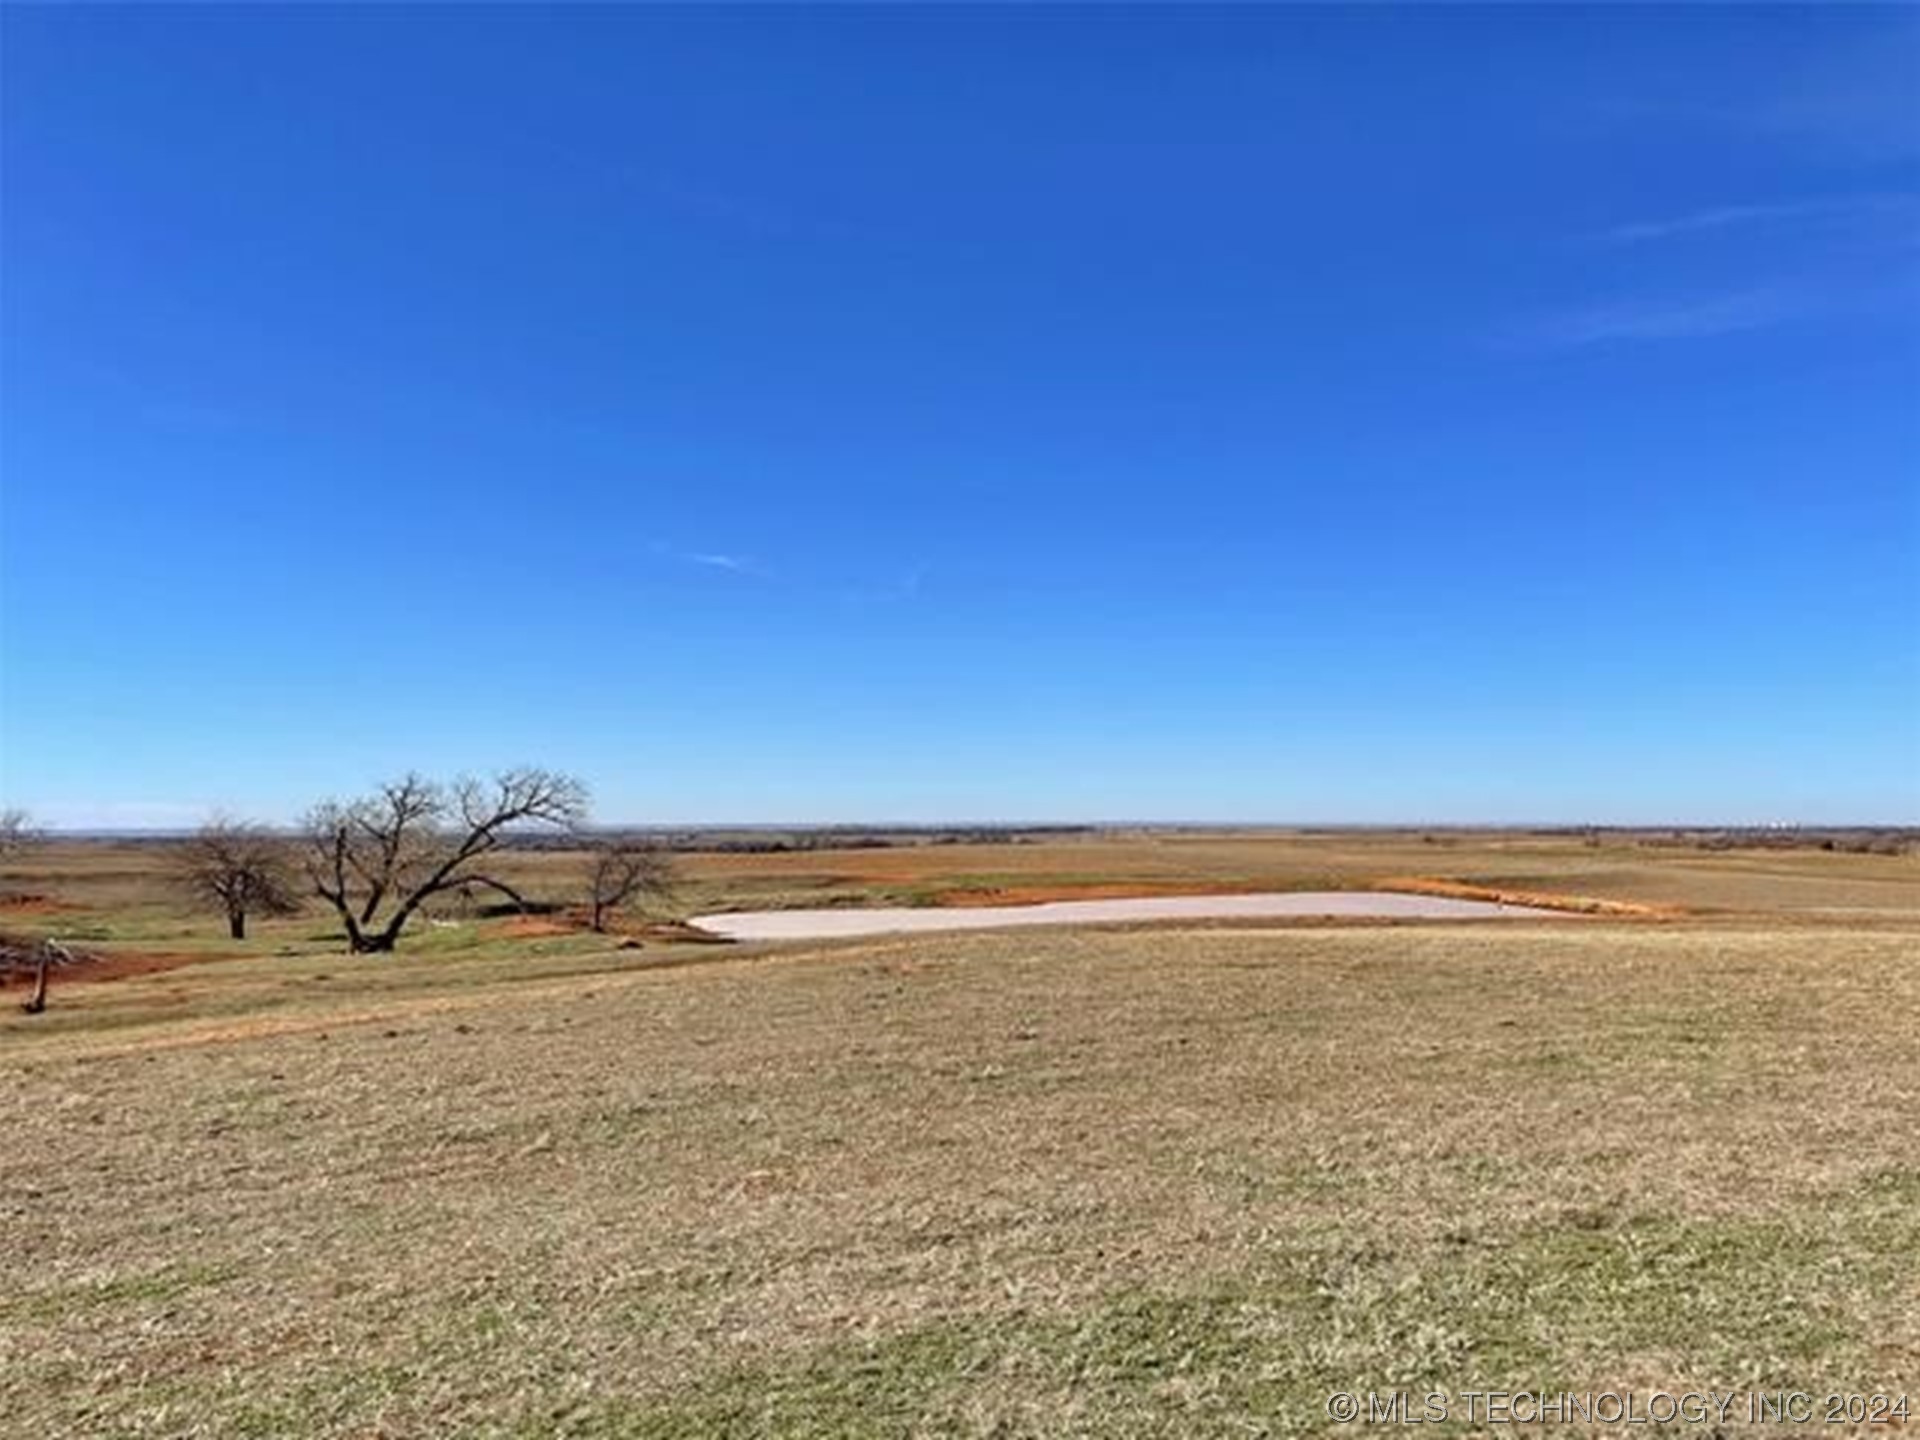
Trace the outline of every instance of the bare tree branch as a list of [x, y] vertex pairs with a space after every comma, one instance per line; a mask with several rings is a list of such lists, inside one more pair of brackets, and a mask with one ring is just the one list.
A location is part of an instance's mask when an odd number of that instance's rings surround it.
[[40, 839], [38, 833], [33, 826], [30, 814], [23, 808], [9, 807], [0, 810], [0, 857], [11, 855]]
[[412, 774], [382, 786], [375, 794], [349, 804], [327, 802], [312, 810], [305, 825], [305, 866], [314, 889], [339, 915], [352, 951], [391, 952], [410, 918], [433, 895], [468, 884], [484, 884], [525, 902], [499, 879], [480, 873], [479, 864], [521, 828], [539, 826], [572, 827], [586, 815], [587, 793], [581, 782], [556, 772], [528, 768], [505, 771], [486, 782], [464, 777], [442, 786]]
[[8, 807], [0, 810], [0, 863], [15, 858], [36, 845], [44, 838], [32, 821], [30, 814], [24, 808]]
[[174, 857], [176, 882], [194, 898], [220, 906], [228, 917], [230, 938], [244, 940], [249, 915], [289, 915], [300, 908], [295, 868], [286, 842], [260, 827], [216, 816], [180, 848]]
[[587, 891], [590, 928], [602, 933], [611, 914], [637, 900], [661, 901], [671, 894], [673, 879], [670, 859], [664, 851], [651, 843], [617, 835], [601, 840], [588, 850]]

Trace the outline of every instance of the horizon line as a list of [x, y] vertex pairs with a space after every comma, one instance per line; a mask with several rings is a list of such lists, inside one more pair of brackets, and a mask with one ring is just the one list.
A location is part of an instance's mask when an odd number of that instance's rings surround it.
[[[1920, 829], [1920, 817], [1903, 820], [1841, 820], [1837, 821], [1686, 819], [1607, 821], [1551, 819], [1480, 821], [1428, 819], [1377, 821], [1341, 820], [1279, 820], [1237, 821], [1196, 819], [1010, 820], [992, 819], [918, 820], [803, 820], [603, 821], [572, 827], [577, 832], [769, 831], [935, 833], [968, 830], [1031, 832], [1054, 830], [1287, 831], [1577, 831], [1632, 832], [1656, 830], [1816, 831]], [[33, 827], [44, 838], [163, 838], [194, 835], [202, 826], [70, 826], [51, 824]], [[302, 830], [297, 823], [257, 822], [262, 830], [293, 834]], [[517, 835], [562, 835], [568, 831], [532, 825], [512, 831]]]

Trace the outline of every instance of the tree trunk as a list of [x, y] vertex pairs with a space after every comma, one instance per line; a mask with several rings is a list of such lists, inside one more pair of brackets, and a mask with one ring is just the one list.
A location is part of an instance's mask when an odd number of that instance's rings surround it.
[[46, 1006], [49, 967], [52, 956], [52, 948], [44, 941], [38, 948], [38, 954], [35, 983], [32, 995], [22, 1006], [23, 1011], [30, 1015], [43, 1013]]
[[358, 931], [357, 926], [350, 938], [350, 948], [353, 953], [390, 953], [394, 951], [398, 936], [397, 929], [390, 927], [384, 931], [372, 934], [366, 934]]
[[341, 896], [322, 890], [322, 894], [333, 906], [340, 920], [348, 941], [349, 953], [363, 953], [371, 948], [354, 913]]
[[240, 941], [246, 939], [246, 916], [244, 910], [238, 909], [229, 909], [229, 922], [230, 938], [236, 941]]

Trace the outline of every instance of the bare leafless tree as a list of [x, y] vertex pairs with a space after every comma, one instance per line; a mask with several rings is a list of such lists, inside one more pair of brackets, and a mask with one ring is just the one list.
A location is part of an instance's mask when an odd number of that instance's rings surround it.
[[[29, 812], [22, 808], [8, 807], [0, 810], [0, 865], [18, 859], [44, 839], [43, 835], [33, 823]], [[9, 893], [6, 885], [0, 885], [0, 893]]]
[[9, 856], [24, 848], [38, 838], [28, 811], [17, 807], [0, 808], [0, 857]]
[[287, 841], [260, 827], [216, 816], [174, 853], [175, 881], [195, 899], [220, 906], [227, 916], [231, 939], [244, 940], [248, 915], [290, 915], [300, 908], [299, 872]]
[[432, 896], [462, 887], [482, 886], [497, 890], [519, 904], [526, 903], [512, 887], [484, 868], [487, 860], [517, 828], [540, 825], [571, 827], [584, 819], [587, 798], [584, 786], [572, 777], [540, 769], [523, 768], [503, 772], [488, 783], [465, 778], [443, 786], [413, 774], [381, 786], [376, 793], [349, 803], [327, 802], [315, 808], [306, 819], [304, 842], [306, 868], [317, 895], [332, 905], [342, 923], [350, 949], [357, 953], [390, 952], [415, 911]]
[[609, 918], [617, 911], [637, 901], [661, 901], [671, 893], [673, 876], [668, 855], [657, 846], [637, 837], [611, 836], [596, 840], [587, 849], [587, 891], [590, 929], [603, 933]]

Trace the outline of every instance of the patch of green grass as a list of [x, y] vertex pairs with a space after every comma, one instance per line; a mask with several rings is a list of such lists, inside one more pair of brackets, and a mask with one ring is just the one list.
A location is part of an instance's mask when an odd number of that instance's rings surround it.
[[[1856, 1218], [1842, 1205], [1769, 1221], [1640, 1218], [1619, 1226], [1550, 1228], [1406, 1255], [1329, 1243], [1272, 1253], [1258, 1273], [1183, 1292], [1121, 1290], [1068, 1314], [1022, 1312], [952, 1315], [867, 1341], [845, 1341], [718, 1370], [659, 1398], [612, 1398], [568, 1412], [524, 1417], [513, 1435], [563, 1434], [605, 1440], [708, 1436], [873, 1437], [919, 1434], [1087, 1435], [1296, 1434], [1321, 1429], [1328, 1393], [1484, 1389], [1558, 1391], [1640, 1384], [1796, 1389], [1874, 1388], [1871, 1327], [1835, 1302], [1842, 1293], [1893, 1296], [1920, 1242], [1915, 1218], [1874, 1229], [1875, 1246], [1836, 1264], [1828, 1247]], [[1469, 1433], [1462, 1418], [1432, 1433]]]
[[168, 1305], [200, 1289], [221, 1285], [240, 1277], [241, 1269], [233, 1264], [171, 1263], [152, 1270], [39, 1289], [30, 1287], [0, 1297], [0, 1324], [44, 1320], [70, 1321], [79, 1315], [93, 1315], [97, 1322], [117, 1323], [125, 1311]]

